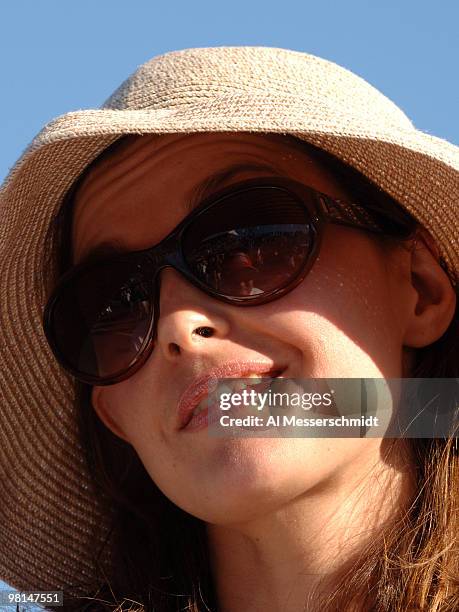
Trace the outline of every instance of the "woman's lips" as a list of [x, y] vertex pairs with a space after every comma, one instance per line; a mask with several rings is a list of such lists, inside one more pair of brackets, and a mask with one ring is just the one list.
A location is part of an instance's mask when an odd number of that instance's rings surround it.
[[270, 362], [262, 361], [232, 361], [212, 369], [205, 375], [194, 381], [183, 393], [178, 403], [177, 414], [177, 430], [185, 429], [192, 420], [194, 420], [193, 427], [198, 424], [195, 419], [199, 417], [199, 424], [205, 418], [205, 426], [207, 426], [208, 409], [204, 410], [194, 417], [192, 413], [198, 405], [209, 393], [209, 388], [212, 384], [217, 385], [218, 379], [223, 378], [242, 378], [247, 377], [251, 374], [263, 375], [273, 378], [279, 376], [286, 368], [286, 366], [279, 366]]
[[[193, 415], [183, 429], [187, 431], [198, 431], [214, 424], [218, 423], [222, 416], [227, 415], [233, 418], [249, 416], [251, 407], [246, 405], [234, 406], [233, 404], [228, 410], [222, 410], [219, 405], [219, 396], [211, 401], [199, 414]], [[251, 385], [249, 379], [247, 379], [247, 385], [246, 389], [250, 391], [252, 389], [257, 393], [261, 393], [269, 387], [275, 376], [263, 377], [262, 382], [257, 382]], [[237, 393], [241, 391], [237, 384], [235, 388], [228, 389], [232, 393]], [[256, 416], [261, 416], [259, 411], [254, 412], [252, 406], [252, 414]], [[226, 392], [229, 382], [227, 381], [224, 386]], [[241, 428], [245, 429], [247, 428], [241, 425]]]
[[188, 422], [183, 428], [184, 431], [192, 432], [198, 431], [216, 423], [217, 423], [221, 415], [221, 410], [218, 409], [218, 402], [216, 401], [199, 413], [199, 414], [192, 416]]

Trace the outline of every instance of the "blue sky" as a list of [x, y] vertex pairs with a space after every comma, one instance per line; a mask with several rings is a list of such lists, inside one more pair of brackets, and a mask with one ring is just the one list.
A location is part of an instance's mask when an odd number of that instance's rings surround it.
[[307, 0], [272, 2], [265, 0], [249, 0], [174, 2], [138, 0], [79, 0], [75, 2], [59, 0], [3, 0], [0, 4], [0, 54], [1, 82], [0, 111], [3, 121], [0, 154], [0, 181], [33, 137], [47, 121], [68, 111], [99, 106], [108, 96], [137, 66], [155, 55], [173, 50], [194, 47], [230, 45], [260, 45], [282, 47], [312, 53], [336, 62], [365, 78], [397, 103], [421, 130], [459, 144], [459, 81], [458, 77], [459, 43], [457, 28], [459, 21], [459, 3], [455, 0], [444, 0], [440, 3], [423, 0]]
[[80, 0], [73, 2], [58, 0], [4, 0], [0, 6], [0, 63], [3, 82], [0, 109], [3, 120], [3, 135], [0, 153], [0, 181], [40, 128], [52, 118], [68, 111], [99, 106], [108, 96], [137, 66], [155, 55], [172, 50], [192, 47], [248, 44], [284, 47], [312, 53], [334, 61], [350, 69], [369, 81], [395, 101], [422, 130], [459, 144], [459, 123], [456, 116], [459, 105], [459, 83], [457, 66], [459, 58], [459, 38], [456, 33], [459, 20], [459, 3], [455, 0], [446, 0], [437, 4], [423, 0], [386, 0], [382, 2], [367, 0], [286, 0], [270, 3], [266, 0], [234, 0], [230, 2], [180, 1], [168, 3], [150, 0]]

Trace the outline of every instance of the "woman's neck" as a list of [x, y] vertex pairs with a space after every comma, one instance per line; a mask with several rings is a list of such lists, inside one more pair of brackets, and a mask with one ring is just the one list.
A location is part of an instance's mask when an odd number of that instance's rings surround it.
[[354, 465], [314, 487], [283, 506], [243, 523], [207, 526], [210, 555], [220, 612], [297, 612], [301, 610], [317, 610], [314, 606], [315, 596], [331, 591], [340, 574], [361, 552], [370, 543], [407, 508], [414, 492], [410, 466], [398, 459], [388, 463], [378, 456], [373, 463], [373, 469], [367, 458], [362, 458], [362, 465], [357, 471]]

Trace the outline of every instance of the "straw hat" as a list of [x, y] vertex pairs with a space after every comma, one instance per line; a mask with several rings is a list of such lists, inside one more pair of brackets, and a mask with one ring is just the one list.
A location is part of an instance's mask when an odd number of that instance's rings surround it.
[[[55, 281], [55, 265], [42, 269], [46, 231], [65, 194], [82, 170], [105, 148], [123, 134], [225, 131], [275, 132], [292, 134], [332, 153], [374, 181], [417, 218], [433, 235], [454, 286], [459, 279], [459, 147], [416, 130], [403, 112], [364, 80], [331, 62], [301, 52], [267, 47], [216, 47], [174, 51], [148, 61], [117, 89], [101, 109], [71, 112], [49, 123], [36, 137], [7, 178], [0, 192], [0, 349], [1, 353], [0, 386], [0, 578], [20, 589], [61, 590], [78, 594], [78, 583], [91, 582], [95, 572], [95, 561], [89, 557], [89, 541], [104, 541], [109, 531], [109, 516], [95, 496], [76, 433], [73, 379], [57, 364], [45, 340], [41, 322], [47, 287]], [[110, 546], [100, 563], [110, 568]]]

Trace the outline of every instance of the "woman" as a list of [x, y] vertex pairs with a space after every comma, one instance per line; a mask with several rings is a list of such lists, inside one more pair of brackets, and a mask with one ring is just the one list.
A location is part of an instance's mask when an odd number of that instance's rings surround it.
[[[15, 502], [3, 510], [4, 546], [16, 543], [15, 555], [4, 555], [2, 578], [21, 588], [63, 588], [67, 609], [83, 609], [91, 595], [90, 609], [113, 609], [107, 602], [136, 601], [148, 610], [454, 610], [458, 604], [457, 503], [458, 461], [455, 439], [306, 438], [213, 438], [189, 421], [192, 401], [183, 421], [177, 410], [208, 377], [249, 376], [340, 378], [457, 377], [457, 187], [458, 149], [416, 131], [400, 111], [366, 83], [333, 64], [297, 52], [262, 48], [215, 48], [169, 53], [145, 65], [112, 96], [102, 111], [71, 114], [51, 125], [20, 162], [2, 192], [6, 223], [3, 271], [5, 300], [4, 431], [34, 431], [34, 455], [10, 446], [4, 470], [17, 485], [2, 484]], [[45, 335], [62, 367], [58, 367], [35, 323], [44, 310]], [[288, 233], [284, 220], [301, 218], [299, 237]], [[28, 226], [21, 241], [14, 225], [18, 216]], [[328, 209], [311, 225], [318, 201]], [[162, 243], [184, 221], [187, 230]], [[149, 249], [148, 260], [132, 253]], [[30, 292], [23, 282], [32, 269]]]

